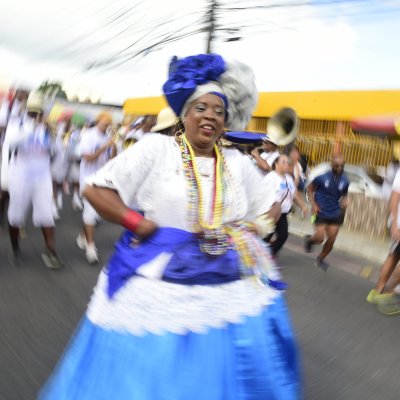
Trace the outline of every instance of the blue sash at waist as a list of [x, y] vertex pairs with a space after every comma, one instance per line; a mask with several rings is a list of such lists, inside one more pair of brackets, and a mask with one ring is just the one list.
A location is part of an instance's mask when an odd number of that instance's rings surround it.
[[140, 266], [149, 262], [162, 253], [168, 253], [172, 255], [163, 272], [162, 280], [181, 284], [190, 285], [194, 284], [201, 285], [226, 283], [240, 279], [240, 257], [234, 249], [228, 249], [225, 254], [218, 256], [211, 256], [205, 253], [201, 252], [198, 239], [196, 234], [175, 228], [159, 228], [155, 233], [135, 246], [131, 245], [134, 236], [130, 231], [125, 231], [115, 246], [115, 251], [108, 262], [108, 294], [111, 298], [131, 277], [137, 274], [137, 270]]

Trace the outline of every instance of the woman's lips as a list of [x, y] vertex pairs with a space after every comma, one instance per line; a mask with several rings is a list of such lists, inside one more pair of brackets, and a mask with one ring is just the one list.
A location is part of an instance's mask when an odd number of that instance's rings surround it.
[[215, 128], [213, 126], [209, 125], [201, 125], [200, 128], [201, 132], [207, 135], [213, 135], [215, 132]]

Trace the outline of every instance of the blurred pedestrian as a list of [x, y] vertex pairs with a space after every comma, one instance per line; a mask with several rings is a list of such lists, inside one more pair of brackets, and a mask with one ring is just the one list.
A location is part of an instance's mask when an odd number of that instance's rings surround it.
[[400, 161], [394, 157], [393, 157], [389, 163], [386, 168], [385, 173], [384, 179], [382, 185], [382, 193], [384, 197], [387, 201], [389, 205], [389, 203], [392, 192], [393, 185], [396, 175], [396, 174], [400, 167]]
[[270, 137], [267, 134], [264, 140], [263, 138], [263, 149], [264, 151], [260, 154], [257, 147], [250, 152], [253, 158], [258, 167], [265, 172], [269, 172], [272, 170], [272, 166], [277, 157], [279, 157], [280, 154], [278, 150], [278, 144]]
[[154, 116], [149, 115], [145, 115], [137, 127], [132, 134], [133, 139], [137, 142], [141, 140], [144, 136], [146, 133], [150, 133], [152, 129], [156, 122]]
[[330, 265], [325, 262], [325, 259], [332, 249], [341, 225], [343, 224], [345, 211], [348, 205], [348, 192], [349, 182], [344, 172], [344, 158], [336, 154], [331, 161], [331, 170], [324, 174], [316, 177], [309, 185], [307, 189], [308, 196], [314, 217], [314, 234], [306, 236], [304, 240], [304, 248], [306, 252], [311, 252], [313, 245], [324, 243], [322, 249], [315, 262], [315, 265], [322, 270], [326, 271]]
[[52, 140], [50, 132], [43, 118], [43, 96], [37, 92], [31, 92], [27, 102], [27, 116], [18, 124], [14, 125], [15, 132], [10, 132], [8, 145], [11, 153], [9, 172], [12, 177], [9, 181], [9, 188], [10, 200], [8, 212], [10, 238], [11, 242], [11, 249], [9, 256], [11, 263], [15, 265], [22, 263], [19, 244], [19, 228], [24, 225], [27, 213], [31, 206], [33, 210], [33, 222], [36, 227], [41, 227], [46, 245], [46, 251], [41, 255], [46, 266], [53, 269], [62, 268], [62, 263], [55, 251], [54, 234], [54, 220], [52, 212], [52, 182], [50, 164], [52, 149]]
[[53, 154], [51, 164], [51, 168], [53, 183], [53, 215], [56, 221], [60, 218], [59, 213], [63, 207], [63, 190], [67, 175], [69, 166], [69, 163], [66, 156], [66, 142], [65, 138], [70, 135], [71, 121], [67, 120], [57, 129], [56, 136], [54, 139]]
[[16, 131], [21, 123], [26, 111], [26, 103], [28, 95], [28, 91], [21, 89], [17, 89], [15, 96], [11, 96], [11, 93], [5, 100], [4, 107], [2, 111], [3, 114], [2, 119], [3, 132], [1, 140], [1, 160], [0, 183], [1, 190], [0, 199], [0, 224], [5, 220], [6, 208], [9, 197], [8, 187], [9, 183], [9, 170], [8, 172], [10, 157], [9, 140], [11, 135]]
[[381, 267], [378, 280], [374, 288], [369, 293], [367, 297], [367, 302], [377, 305], [378, 310], [385, 315], [391, 315], [400, 313], [400, 298], [396, 295], [394, 290], [396, 286], [400, 281], [395, 280], [394, 284], [387, 286], [390, 279], [394, 271], [400, 260], [400, 170], [398, 170], [396, 174], [393, 182], [389, 205], [390, 211], [390, 215], [389, 219], [390, 225], [390, 229], [392, 240], [387, 258]]
[[[111, 113], [106, 112], [101, 112], [96, 119], [96, 125], [92, 128], [85, 131], [80, 140], [78, 147], [77, 154], [81, 158], [80, 167], [80, 188], [83, 190], [86, 178], [97, 171], [106, 164], [106, 162], [115, 156], [116, 152], [115, 144], [113, 138], [108, 135], [107, 131], [112, 121]], [[85, 256], [88, 263], [93, 264], [99, 262], [98, 254], [94, 239], [95, 226], [100, 219], [100, 216], [88, 201], [84, 198], [83, 203], [83, 211], [82, 215], [83, 221], [83, 229], [79, 234], [77, 238], [77, 243], [78, 247], [85, 251]]]
[[301, 208], [304, 215], [307, 214], [307, 207], [296, 188], [293, 178], [289, 173], [289, 158], [284, 154], [280, 154], [275, 160], [272, 165], [272, 171], [265, 176], [265, 183], [276, 195], [275, 201], [280, 204], [281, 210], [280, 216], [275, 225], [275, 231], [266, 237], [265, 241], [270, 243], [272, 252], [275, 257], [279, 251], [283, 246], [287, 239], [289, 234], [288, 229], [288, 223], [287, 216], [295, 203]]
[[290, 163], [289, 173], [293, 176], [295, 185], [298, 191], [302, 193], [305, 187], [306, 177], [305, 173], [303, 170], [302, 164], [300, 163], [301, 157], [299, 150], [295, 145], [292, 145], [289, 151], [288, 155]]
[[80, 167], [81, 157], [78, 153], [79, 145], [83, 133], [87, 129], [84, 122], [80, 123], [75, 123], [69, 136], [68, 141], [66, 147], [66, 156], [67, 160], [70, 164], [68, 174], [68, 180], [72, 187], [72, 207], [75, 211], [79, 210], [83, 210], [83, 203], [80, 194]]

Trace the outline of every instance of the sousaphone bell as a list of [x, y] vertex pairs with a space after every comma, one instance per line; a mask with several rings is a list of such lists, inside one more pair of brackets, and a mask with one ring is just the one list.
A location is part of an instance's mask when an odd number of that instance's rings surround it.
[[271, 139], [272, 142], [279, 146], [285, 146], [295, 141], [299, 127], [299, 120], [295, 111], [291, 108], [286, 107], [281, 109], [268, 120], [267, 127], [267, 134], [257, 132], [239, 131], [234, 131], [226, 132], [223, 138], [226, 141], [243, 146], [260, 146], [265, 139]]
[[281, 109], [270, 118], [267, 123], [267, 136], [275, 143], [279, 146], [285, 146], [295, 141], [298, 132], [299, 126], [299, 120], [295, 111], [292, 108], [286, 107]]

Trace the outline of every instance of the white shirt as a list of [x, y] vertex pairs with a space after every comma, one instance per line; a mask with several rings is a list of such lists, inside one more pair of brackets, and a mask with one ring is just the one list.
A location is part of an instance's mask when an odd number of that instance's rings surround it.
[[127, 133], [125, 136], [125, 140], [127, 139], [131, 139], [133, 138], [134, 140], [134, 135], [136, 131], [136, 129], [132, 129], [134, 130], [131, 130], [128, 132]]
[[87, 177], [97, 171], [103, 166], [104, 166], [109, 159], [110, 155], [108, 150], [104, 151], [97, 159], [93, 161], [89, 161], [82, 157], [85, 155], [89, 155], [93, 154], [96, 150], [105, 144], [110, 139], [108, 135], [103, 133], [96, 126], [86, 130], [82, 134], [81, 139], [78, 145], [77, 153], [82, 159], [80, 166], [80, 178], [82, 182]]
[[271, 168], [274, 162], [280, 155], [279, 151], [275, 150], [276, 151], [266, 152], [262, 152], [260, 156], [260, 157], [266, 161]]
[[[192, 230], [188, 218], [188, 211], [189, 201], [187, 193], [187, 184], [180, 149], [174, 138], [158, 134], [146, 135], [140, 142], [139, 142], [122, 153], [112, 160], [93, 176], [87, 179], [86, 183], [111, 188], [118, 192], [126, 205], [136, 204], [140, 210], [144, 211], [145, 217], [155, 222], [160, 227], [173, 227], [188, 231]], [[223, 223], [245, 220], [252, 221], [269, 210], [274, 201], [274, 195], [267, 185], [263, 185], [264, 176], [248, 157], [233, 149], [223, 149], [226, 164], [229, 171], [225, 206], [224, 210]], [[214, 160], [197, 157], [200, 178], [203, 189], [203, 200], [206, 212], [210, 210], [213, 186]]]
[[281, 204], [281, 209], [282, 213], [288, 213], [293, 205], [293, 200], [295, 193], [296, 189], [293, 178], [290, 174], [286, 174], [285, 177], [281, 176], [277, 172], [273, 170], [265, 176], [264, 180], [266, 185], [268, 185], [275, 194], [275, 201]]
[[389, 163], [386, 169], [385, 177], [382, 186], [382, 191], [384, 198], [388, 201], [389, 201], [392, 189], [393, 184], [396, 174], [399, 169], [399, 165], [391, 162], [392, 163]]
[[10, 162], [10, 177], [14, 173], [21, 173], [27, 176], [36, 176], [49, 174], [50, 170], [50, 163], [53, 144], [52, 139], [44, 124], [36, 124], [34, 120], [30, 118], [26, 118], [22, 124], [11, 122], [8, 127], [11, 131], [8, 131], [7, 146], [11, 151], [12, 156]]

